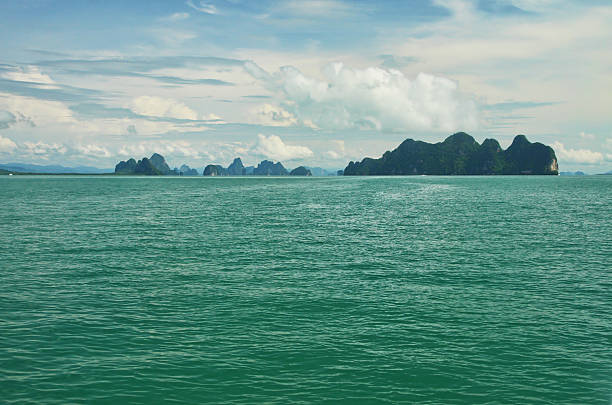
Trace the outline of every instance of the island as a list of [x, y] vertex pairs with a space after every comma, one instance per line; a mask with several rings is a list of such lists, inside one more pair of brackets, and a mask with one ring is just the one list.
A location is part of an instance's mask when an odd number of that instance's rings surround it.
[[[209, 164], [205, 166], [201, 172], [203, 176], [246, 176], [250, 175], [257, 176], [311, 176], [312, 174], [309, 168], [301, 166], [294, 169], [290, 172], [285, 168], [281, 162], [275, 162], [268, 160], [261, 161], [256, 167], [252, 166], [245, 167], [242, 162], [241, 158], [236, 157], [230, 165], [226, 168], [218, 164]], [[120, 161], [115, 167], [114, 174], [119, 175], [136, 175], [159, 176], [198, 176], [199, 172], [185, 164], [178, 168], [171, 169], [162, 155], [155, 153], [149, 158], [145, 157], [137, 161], [133, 157], [125, 161]]]
[[263, 160], [263, 161], [259, 163], [257, 167], [253, 171], [253, 175], [274, 176], [281, 176], [288, 175], [289, 173], [280, 162], [275, 163], [271, 161], [267, 160]]
[[443, 141], [435, 144], [407, 139], [392, 151], [387, 151], [378, 159], [366, 158], [359, 162], [350, 162], [343, 172], [343, 176], [360, 175], [558, 175], [558, 165], [554, 150], [550, 147], [540, 143], [530, 143], [524, 135], [517, 135], [510, 146], [505, 151], [501, 148], [499, 142], [494, 139], [486, 139], [481, 145], [471, 136], [464, 132], [459, 132], [450, 136]]
[[289, 174], [289, 175], [294, 176], [312, 176], [312, 172], [307, 168], [303, 166], [299, 166], [291, 171]]

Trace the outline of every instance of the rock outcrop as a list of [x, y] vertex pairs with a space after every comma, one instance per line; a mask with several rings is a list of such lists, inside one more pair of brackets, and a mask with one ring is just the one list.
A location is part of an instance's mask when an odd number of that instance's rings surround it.
[[299, 166], [291, 171], [289, 174], [289, 175], [294, 176], [312, 176], [312, 175], [311, 171], [303, 166]]
[[180, 175], [185, 176], [198, 176], [199, 174], [197, 170], [193, 168], [190, 168], [188, 165], [184, 164], [178, 170], [178, 171]]
[[253, 171], [253, 175], [276, 176], [281, 176], [288, 175], [288, 172], [280, 162], [274, 163], [268, 160], [264, 160], [259, 163], [257, 167]]
[[149, 160], [150, 160], [151, 164], [163, 175], [176, 174], [174, 173], [170, 173], [174, 171], [172, 171], [166, 162], [164, 157], [157, 153], [154, 153]]
[[219, 165], [214, 165], [210, 164], [205, 167], [203, 172], [203, 176], [227, 176], [228, 174], [226, 169]]
[[115, 167], [115, 174], [134, 174], [137, 163], [135, 159], [133, 158], [128, 159], [130, 160], [124, 161], [120, 161]]
[[511, 145], [504, 151], [495, 139], [486, 139], [482, 144], [478, 144], [473, 137], [463, 132], [459, 132], [436, 144], [408, 139], [401, 143], [395, 150], [385, 152], [380, 159], [365, 158], [360, 162], [351, 162], [344, 170], [344, 175], [519, 175], [554, 175], [558, 174], [557, 160], [553, 149], [540, 143], [530, 143], [524, 135], [517, 135]]
[[246, 170], [241, 160], [241, 158], [235, 158], [233, 162], [228, 166], [227, 171], [229, 175], [234, 176], [246, 175]]
[[[145, 157], [137, 162], [132, 158], [126, 161], [122, 161], [118, 163], [115, 167], [115, 174], [130, 175], [161, 175], [173, 173], [168, 166], [168, 171], [166, 173], [162, 173], [153, 163], [151, 159]], [[165, 161], [161, 155], [157, 155], [162, 158], [163, 164]], [[157, 157], [156, 160], [159, 164], [160, 161]]]

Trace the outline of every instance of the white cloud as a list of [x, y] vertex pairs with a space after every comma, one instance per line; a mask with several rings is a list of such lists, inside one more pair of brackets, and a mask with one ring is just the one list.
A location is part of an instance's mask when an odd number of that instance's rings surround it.
[[225, 122], [222, 117], [219, 116], [213, 113], [210, 113], [210, 114], [202, 116], [202, 119], [207, 121], [211, 121], [211, 123], [220, 124], [224, 124]]
[[[406, 70], [446, 72], [461, 82], [462, 87], [488, 100], [538, 98], [545, 94], [548, 100], [562, 102], [538, 112], [537, 116], [522, 118], [520, 125], [529, 119], [529, 126], [535, 131], [552, 133], [572, 124], [593, 122], [607, 116], [612, 97], [612, 93], [602, 90], [610, 87], [610, 53], [605, 44], [612, 42], [612, 8], [608, 5], [589, 6], [583, 2], [573, 2], [566, 0], [534, 0], [512, 1], [517, 7], [536, 12], [528, 17], [518, 14], [494, 14], [480, 12], [475, 6], [476, 1], [442, 0], [437, 2], [450, 10], [451, 15], [436, 22], [422, 24], [402, 30], [394, 28], [383, 29], [382, 35], [389, 38], [384, 53], [414, 56], [419, 62]], [[516, 129], [509, 126], [506, 131], [513, 133]]]
[[218, 14], [218, 11], [214, 4], [206, 3], [202, 1], [199, 1], [197, 5], [192, 2], [194, 1], [190, 0], [187, 0], [186, 4], [197, 11], [207, 14], [212, 14], [210, 15]]
[[335, 140], [333, 141], [332, 142], [332, 148], [325, 153], [328, 157], [335, 160], [344, 158], [346, 154], [345, 146], [345, 142], [342, 140]]
[[156, 141], [147, 141], [125, 145], [120, 148], [118, 152], [119, 155], [139, 159], [144, 156], [149, 156], [154, 153], [159, 153], [165, 156], [199, 158], [202, 153], [188, 141], [175, 141], [160, 140]]
[[578, 135], [583, 139], [591, 140], [595, 139], [595, 135], [588, 133], [582, 132]]
[[64, 155], [68, 150], [65, 145], [56, 143], [50, 144], [40, 141], [36, 142], [32, 142], [26, 141], [22, 150], [26, 153], [43, 157], [53, 154], [59, 154]]
[[31, 127], [35, 123], [39, 126], [44, 126], [61, 123], [59, 124], [75, 123], [76, 121], [73, 116], [72, 112], [64, 103], [57, 101], [50, 101], [4, 93], [0, 93], [0, 108], [5, 110], [11, 113], [17, 117], [16, 122], [22, 122]]
[[173, 99], [168, 99], [152, 96], [141, 96], [133, 99], [130, 104], [129, 107], [136, 113], [147, 116], [195, 120], [198, 119], [197, 113], [183, 103]]
[[4, 137], [0, 136], [0, 153], [4, 152], [5, 153], [10, 153], [17, 148], [17, 147], [16, 143], [9, 138]]
[[[0, 77], [14, 81], [27, 82], [41, 84], [52, 85], [56, 83], [51, 77], [46, 74], [42, 73], [37, 66], [25, 66], [23, 67], [17, 67], [12, 70], [6, 71], [1, 74]], [[47, 88], [55, 88], [55, 86], [41, 86]]]
[[89, 144], [87, 145], [77, 145], [76, 150], [82, 154], [87, 156], [108, 158], [112, 156], [111, 152], [106, 148], [102, 146], [95, 144]]
[[159, 20], [165, 21], [169, 21], [174, 22], [184, 20], [189, 18], [191, 14], [184, 12], [177, 12], [165, 17], [163, 17]]
[[478, 128], [478, 117], [475, 103], [467, 97], [461, 94], [456, 83], [448, 79], [423, 73], [418, 74], [412, 81], [400, 71], [373, 67], [365, 69], [353, 69], [345, 67], [342, 63], [335, 63], [326, 66], [323, 71], [324, 81], [302, 74], [297, 68], [290, 66], [283, 67], [273, 75], [267, 75], [258, 70], [247, 67], [254, 77], [264, 81], [267, 86], [284, 98], [283, 107], [302, 124], [309, 122], [319, 128], [328, 129], [361, 128], [381, 130], [442, 130], [448, 132]]
[[558, 142], [554, 142], [552, 146], [560, 162], [565, 161], [580, 163], [594, 164], [598, 163], [602, 161], [604, 157], [602, 153], [589, 150], [585, 149], [566, 149], [563, 143], [556, 141]]
[[266, 137], [265, 135], [259, 134], [258, 139], [252, 150], [253, 153], [264, 156], [271, 159], [280, 160], [278, 161], [286, 160], [301, 159], [309, 157], [313, 155], [313, 153], [309, 148], [304, 146], [290, 145], [285, 144], [280, 137], [273, 135]]
[[255, 114], [258, 122], [264, 125], [285, 127], [290, 126], [297, 125], [298, 122], [294, 115], [287, 111], [281, 107], [276, 106], [269, 104], [264, 104], [255, 110]]

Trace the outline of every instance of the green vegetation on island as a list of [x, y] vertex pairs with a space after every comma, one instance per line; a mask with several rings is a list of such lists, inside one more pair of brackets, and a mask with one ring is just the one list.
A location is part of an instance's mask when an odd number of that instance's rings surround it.
[[[298, 176], [312, 176], [311, 170], [303, 166], [294, 169], [290, 172], [285, 168], [281, 162], [275, 162], [268, 160], [264, 160], [259, 163], [257, 167], [249, 166], [245, 167], [240, 158], [235, 158], [231, 164], [226, 168], [217, 164], [210, 164], [204, 167], [202, 174], [204, 176], [244, 176], [248, 175], [263, 176], [285, 176], [289, 175]], [[150, 158], [145, 157], [137, 161], [132, 157], [126, 161], [120, 161], [115, 167], [115, 174], [122, 175], [139, 175], [162, 176], [195, 176], [200, 175], [198, 171], [184, 164], [180, 168], [170, 169], [163, 156], [155, 152]]]
[[425, 142], [408, 139], [401, 143], [395, 150], [385, 152], [380, 159], [365, 158], [360, 162], [350, 162], [342, 174], [347, 175], [557, 175], [559, 170], [554, 150], [550, 147], [539, 143], [530, 143], [524, 135], [517, 135], [510, 146], [506, 150], [502, 149], [497, 141], [493, 139], [486, 139], [481, 145], [471, 136], [463, 132], [453, 134], [442, 142], [433, 144]]
[[253, 172], [254, 175], [273, 176], [284, 176], [290, 174], [285, 168], [280, 162], [275, 163], [271, 161], [267, 160], [262, 160], [264, 161], [260, 162]]
[[227, 176], [228, 174], [227, 169], [224, 168], [220, 165], [216, 165], [210, 164], [205, 167], [203, 174], [205, 176]]
[[291, 171], [289, 174], [289, 175], [294, 176], [312, 176], [312, 174], [310, 170], [303, 166], [299, 166]]

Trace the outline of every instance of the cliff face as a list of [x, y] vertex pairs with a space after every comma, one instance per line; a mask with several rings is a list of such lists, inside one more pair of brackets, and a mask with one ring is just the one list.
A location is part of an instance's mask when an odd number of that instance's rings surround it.
[[179, 174], [183, 176], [198, 176], [199, 174], [197, 170], [189, 167], [189, 166], [184, 164], [178, 170]]
[[[136, 175], [163, 175], [164, 173], [157, 169], [153, 163], [152, 160], [145, 157], [137, 162], [132, 157], [127, 161], [122, 161], [117, 164], [115, 168], [115, 174]], [[169, 169], [167, 174], [169, 174], [170, 170]]]
[[238, 175], [244, 175], [246, 174], [246, 170], [240, 158], [235, 158], [233, 162], [228, 166], [227, 170], [229, 175], [235, 176]]
[[227, 169], [226, 169], [219, 165], [214, 165], [210, 164], [205, 167], [203, 173], [204, 176], [228, 176]]
[[312, 175], [311, 171], [303, 166], [299, 166], [291, 171], [289, 174], [289, 175], [294, 176], [312, 176]]
[[540, 143], [530, 143], [524, 135], [517, 135], [510, 146], [504, 153], [506, 164], [504, 168], [503, 174], [558, 174], [558, 163], [553, 149]]
[[284, 175], [288, 175], [288, 172], [280, 162], [274, 163], [268, 160], [263, 160], [265, 161], [260, 162], [257, 167], [253, 171], [253, 175], [277, 175], [275, 176]]
[[128, 159], [130, 160], [124, 161], [120, 161], [115, 167], [115, 173], [118, 174], [134, 174], [137, 163], [133, 158]]
[[138, 162], [134, 170], [134, 174], [141, 175], [160, 175], [162, 174], [153, 164], [150, 159], [146, 158], [146, 157], [139, 161]]
[[558, 174], [557, 160], [554, 151], [548, 146], [538, 143], [530, 143], [524, 135], [518, 135], [508, 149], [504, 151], [495, 139], [487, 139], [480, 145], [468, 134], [460, 132], [448, 137], [445, 141], [435, 144], [407, 139], [394, 150], [385, 152], [381, 158], [377, 159], [366, 158], [359, 162], [350, 162], [344, 171], [344, 175], [488, 175], [511, 174], [533, 174], [554, 175]]
[[157, 153], [154, 153], [149, 160], [150, 160], [151, 163], [161, 174], [166, 175], [171, 174], [170, 172], [172, 171], [166, 162], [164, 157]]

